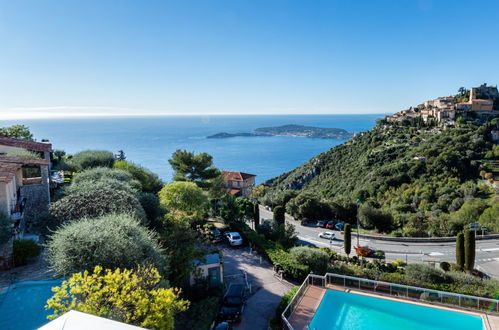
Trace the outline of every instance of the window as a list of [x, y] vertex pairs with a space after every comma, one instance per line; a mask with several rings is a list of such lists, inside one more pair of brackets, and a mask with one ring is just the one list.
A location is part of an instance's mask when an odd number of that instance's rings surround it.
[[23, 181], [23, 185], [37, 184], [41, 184], [42, 183], [41, 174], [41, 170], [40, 166], [23, 166], [22, 169]]

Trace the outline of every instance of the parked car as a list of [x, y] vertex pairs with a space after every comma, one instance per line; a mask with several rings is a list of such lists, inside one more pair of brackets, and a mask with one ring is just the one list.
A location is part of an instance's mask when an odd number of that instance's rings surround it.
[[215, 229], [212, 229], [210, 234], [211, 240], [217, 243], [221, 242], [223, 240], [223, 236], [221, 232], [217, 228], [213, 228]]
[[302, 226], [307, 226], [309, 223], [309, 219], [307, 218], [303, 218], [300, 223]]
[[242, 238], [238, 232], [228, 232], [226, 235], [228, 241], [231, 246], [241, 246], [243, 242]]
[[326, 239], [331, 240], [335, 239], [335, 234], [331, 232], [322, 232], [318, 234], [318, 237]]
[[214, 330], [229, 330], [233, 329], [230, 323], [224, 321], [217, 324], [213, 329]]
[[339, 222], [335, 225], [335, 229], [340, 230], [338, 231], [342, 231], [344, 228], [345, 223], [343, 222]]
[[317, 227], [325, 228], [325, 227], [327, 223], [327, 221], [323, 220], [319, 220], [317, 223]]
[[242, 314], [244, 309], [245, 299], [245, 286], [242, 284], [230, 284], [225, 295], [224, 295], [222, 307], [219, 313], [219, 319], [229, 322], [236, 322], [240, 320]]
[[328, 221], [325, 227], [327, 229], [334, 229], [335, 223], [334, 221]]

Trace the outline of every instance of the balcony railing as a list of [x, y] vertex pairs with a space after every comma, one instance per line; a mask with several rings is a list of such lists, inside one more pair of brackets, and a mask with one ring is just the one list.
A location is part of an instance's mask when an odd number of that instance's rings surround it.
[[484, 312], [490, 314], [499, 314], [499, 300], [495, 299], [479, 297], [430, 289], [391, 283], [330, 273], [324, 274], [324, 276], [309, 274], [282, 314], [281, 317], [287, 329], [294, 330], [288, 320], [291, 315], [299, 304], [307, 289], [310, 285], [322, 287], [333, 286], [338, 286], [366, 292], [373, 292], [381, 295], [390, 296], [415, 301], [423, 302], [437, 305], [464, 309], [472, 311]]

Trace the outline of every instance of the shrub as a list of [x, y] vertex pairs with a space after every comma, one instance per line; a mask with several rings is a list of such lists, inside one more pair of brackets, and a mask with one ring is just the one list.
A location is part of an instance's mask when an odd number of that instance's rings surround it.
[[110, 188], [100, 188], [94, 190], [79, 192], [66, 196], [51, 204], [49, 211], [61, 223], [88, 217], [92, 218], [112, 213], [129, 213], [146, 224], [147, 220], [145, 213], [136, 196], [124, 191], [117, 191]]
[[295, 247], [290, 250], [291, 255], [295, 257], [297, 261], [303, 264], [308, 266], [314, 273], [324, 274], [327, 270], [327, 265], [329, 261], [330, 256], [325, 252], [319, 249], [310, 247], [303, 246], [301, 247]]
[[474, 231], [471, 230], [467, 230], [464, 235], [464, 269], [469, 271], [473, 270], [475, 261], [475, 235]]
[[47, 247], [48, 259], [52, 269], [59, 275], [65, 275], [86, 270], [91, 270], [96, 266], [101, 266], [108, 269], [125, 268], [131, 269], [140, 264], [152, 264], [164, 274], [167, 270], [166, 260], [163, 255], [155, 234], [141, 225], [132, 216], [124, 214], [112, 214], [93, 219], [84, 218], [79, 221], [63, 225], [52, 235]]
[[367, 203], [359, 207], [359, 220], [361, 224], [364, 228], [369, 229], [375, 228], [381, 232], [390, 232], [393, 227], [393, 219], [391, 214], [387, 213], [375, 208]]
[[70, 279], [63, 282], [60, 287], [53, 288], [55, 294], [47, 302], [46, 309], [53, 309], [54, 313], [48, 319], [53, 319], [71, 310], [80, 311], [151, 329], [159, 329], [174, 330], [174, 316], [176, 312], [184, 311], [189, 307], [189, 302], [179, 298], [180, 290], [173, 288], [163, 288], [159, 286], [161, 279], [159, 272], [151, 266], [139, 267], [135, 270], [103, 270], [101, 266], [96, 266], [91, 274], [87, 271], [80, 273], [73, 274]]
[[10, 218], [4, 213], [0, 211], [0, 247], [1, 247], [11, 239], [13, 235], [13, 231], [12, 222]]
[[43, 236], [47, 236], [57, 229], [61, 222], [47, 211], [45, 211], [35, 216], [31, 224], [30, 230], [34, 232], [38, 233]]
[[443, 261], [445, 262], [441, 262], [440, 264], [440, 268], [444, 271], [446, 272], [450, 271], [451, 268], [450, 263]]
[[273, 249], [268, 251], [267, 252], [269, 258], [273, 265], [277, 266], [283, 270], [284, 270], [286, 276], [298, 282], [302, 282], [310, 272], [310, 267], [301, 263], [291, 254], [283, 250], [277, 249]]
[[132, 175], [128, 172], [124, 170], [107, 168], [105, 167], [99, 167], [95, 168], [89, 169], [75, 175], [72, 181], [72, 186], [75, 185], [76, 186], [81, 184], [92, 183], [96, 183], [102, 180], [107, 180], [111, 179], [125, 183], [130, 185], [133, 189], [137, 191], [141, 190], [141, 186], [139, 182], [135, 180]]
[[41, 155], [35, 152], [22, 149], [24, 150], [20, 150], [12, 151], [7, 153], [6, 156], [13, 157], [25, 158], [30, 159], [40, 159], [42, 158]]
[[35, 258], [39, 256], [41, 251], [41, 247], [37, 243], [32, 240], [26, 239], [19, 240], [15, 240], [13, 244], [13, 252], [14, 262], [16, 266], [25, 265]]
[[144, 192], [157, 193], [161, 190], [164, 185], [163, 181], [159, 179], [158, 175], [139, 165], [123, 160], [119, 160], [114, 163], [114, 168], [124, 170], [129, 172], [133, 177], [136, 180], [140, 183]]
[[420, 282], [424, 282], [437, 284], [442, 283], [449, 283], [449, 277], [442, 271], [430, 265], [426, 264], [419, 264], [411, 264], [407, 265], [405, 269], [407, 277], [415, 281]]
[[112, 168], [115, 160], [114, 154], [110, 151], [94, 150], [86, 150], [78, 153], [74, 155], [71, 159], [71, 164], [79, 171], [92, 168], [101, 167], [105, 167]]
[[457, 234], [456, 239], [456, 263], [460, 268], [462, 271], [464, 268], [464, 262], [465, 258], [464, 253], [465, 255], [464, 244], [464, 233], [461, 232]]
[[281, 206], [276, 206], [273, 211], [273, 219], [276, 223], [280, 224], [284, 224], [285, 222], [285, 209]]
[[201, 220], [205, 215], [208, 209], [208, 200], [202, 189], [192, 182], [174, 182], [166, 185], [159, 193], [160, 205], [168, 210], [168, 215], [172, 220], [195, 222]]
[[192, 304], [190, 308], [186, 311], [179, 314], [175, 321], [176, 321], [175, 327], [179, 329], [211, 329], [211, 326], [217, 315], [217, 313], [220, 307], [221, 298], [216, 296], [214, 297], [208, 297]]
[[137, 193], [137, 189], [133, 188], [129, 183], [125, 182], [112, 178], [103, 178], [95, 182], [91, 180], [87, 181], [78, 181], [78, 183], [73, 183], [63, 189], [63, 195], [65, 196], [81, 192], [85, 193], [90, 192], [101, 189], [109, 189], [117, 191], [123, 191], [129, 194], [133, 195]]
[[161, 214], [160, 204], [159, 199], [155, 194], [151, 193], [143, 193], [139, 194], [139, 201], [145, 213], [148, 220], [150, 224], [154, 223]]
[[348, 257], [351, 252], [351, 228], [350, 224], [346, 223], [344, 226], [344, 250]]

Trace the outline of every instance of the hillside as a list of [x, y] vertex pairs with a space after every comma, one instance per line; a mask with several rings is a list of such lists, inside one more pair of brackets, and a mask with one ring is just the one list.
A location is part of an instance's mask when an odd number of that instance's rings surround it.
[[307, 126], [299, 125], [290, 124], [281, 126], [257, 128], [253, 132], [237, 133], [229, 133], [223, 132], [208, 136], [207, 138], [225, 138], [242, 136], [246, 137], [259, 136], [289, 136], [315, 138], [325, 138], [346, 139], [350, 138], [354, 135], [346, 131], [346, 130], [338, 128], [328, 128]]
[[[451, 229], [456, 211], [471, 204], [478, 208], [474, 214], [476, 219], [490, 204], [495, 191], [480, 178], [481, 169], [483, 176], [487, 169], [482, 165], [498, 159], [497, 146], [494, 154], [490, 134], [492, 127], [497, 125], [496, 119], [492, 122], [463, 124], [456, 128], [441, 128], [414, 122], [412, 127], [406, 124], [382, 122], [371, 130], [359, 135], [345, 143], [316, 156], [303, 165], [265, 183], [267, 198], [278, 195], [280, 191], [293, 190], [310, 193], [328, 201], [343, 200], [363, 200], [393, 217], [393, 224], [391, 228], [405, 235], [423, 235], [427, 230], [436, 235], [452, 234], [455, 230]], [[461, 216], [459, 228], [465, 220]]]

